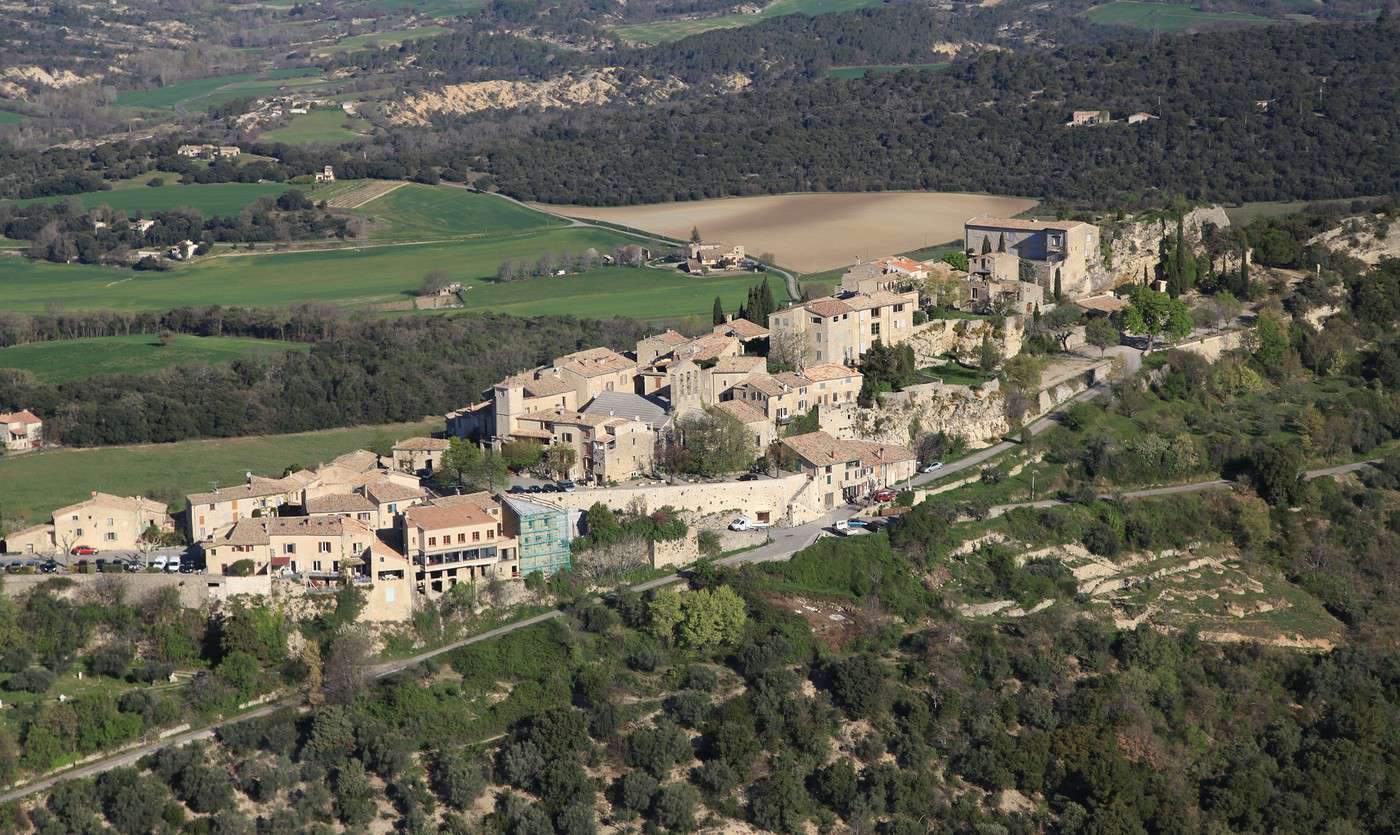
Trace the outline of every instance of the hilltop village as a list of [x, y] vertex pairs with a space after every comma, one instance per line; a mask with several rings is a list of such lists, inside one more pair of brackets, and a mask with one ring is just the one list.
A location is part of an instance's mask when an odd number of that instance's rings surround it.
[[[366, 592], [363, 620], [401, 622], [412, 618], [415, 598], [435, 599], [459, 583], [515, 582], [570, 566], [570, 544], [587, 531], [586, 512], [597, 505], [635, 516], [664, 508], [699, 528], [802, 526], [844, 506], [886, 504], [921, 473], [931, 474], [946, 451], [986, 445], [1108, 376], [1121, 361], [1103, 350], [1083, 351], [1090, 323], [1127, 306], [1109, 291], [1124, 273], [1105, 269], [1098, 227], [1088, 223], [977, 217], [966, 222], [962, 250], [932, 261], [889, 255], [848, 268], [832, 293], [777, 309], [766, 283], [738, 315], [717, 313], [710, 331], [687, 335], [670, 328], [638, 340], [632, 352], [587, 347], [498, 381], [477, 400], [445, 415], [445, 436], [401, 439], [387, 456], [362, 449], [312, 468], [265, 476], [249, 473], [244, 483], [188, 494], [184, 511], [172, 517], [159, 501], [95, 492], [84, 502], [54, 510], [51, 521], [8, 535], [7, 552], [101, 569], [105, 552], [148, 552], [161, 543], [184, 541], [193, 547], [182, 556], [119, 560], [126, 568], [205, 573], [193, 603], [249, 595], [329, 592], [351, 583]], [[1033, 380], [1005, 385], [992, 372], [1020, 353], [1028, 333], [1053, 320], [1064, 323], [1056, 336], [1065, 354]], [[692, 243], [681, 269], [698, 273], [743, 266], [743, 246]], [[6, 415], [6, 443], [15, 453], [41, 445], [42, 423], [29, 412]], [[462, 493], [465, 458], [500, 462], [481, 491]], [[675, 564], [698, 556], [693, 541], [661, 559]]]

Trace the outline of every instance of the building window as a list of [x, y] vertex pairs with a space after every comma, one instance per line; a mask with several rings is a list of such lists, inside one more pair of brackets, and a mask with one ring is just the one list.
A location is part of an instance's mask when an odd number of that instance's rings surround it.
[[466, 543], [466, 538], [465, 533], [457, 533], [457, 543]]
[[283, 550], [284, 554], [295, 554], [296, 550], [295, 543], [287, 542], [289, 543], [284, 543]]
[[117, 536], [115, 532], [108, 532], [104, 534], [104, 540], [111, 542], [116, 540]]
[[320, 560], [314, 560], [312, 566], [314, 571], [318, 571], [318, 572], [322, 570], [322, 564]]
[[332, 543], [328, 541], [323, 541], [318, 543], [318, 553], [331, 553], [332, 547]]
[[113, 526], [114, 522], [113, 518], [111, 517], [107, 517], [106, 521], [106, 525], [109, 527]]
[[436, 546], [437, 542], [436, 541], [436, 537], [429, 537], [427, 541], [428, 547], [432, 547]]
[[472, 531], [472, 542], [476, 542], [480, 541], [480, 531]]

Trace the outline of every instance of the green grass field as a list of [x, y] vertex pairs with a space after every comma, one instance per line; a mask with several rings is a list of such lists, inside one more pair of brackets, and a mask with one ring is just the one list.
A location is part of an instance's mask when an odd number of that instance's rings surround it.
[[323, 55], [361, 50], [382, 48], [388, 46], [396, 46], [407, 41], [437, 36], [449, 30], [440, 26], [426, 26], [414, 28], [368, 33], [346, 37], [329, 46], [316, 48], [316, 53]]
[[839, 79], [857, 79], [873, 74], [886, 74], [899, 72], [907, 70], [918, 71], [942, 71], [951, 65], [947, 62], [897, 65], [867, 65], [829, 68], [825, 73], [827, 77]]
[[[716, 296], [721, 298], [725, 310], [734, 310], [744, 301], [749, 287], [763, 279], [762, 275], [714, 278], [692, 277], [671, 270], [616, 267], [596, 269], [580, 276], [535, 278], [527, 281], [506, 283], [478, 283], [465, 293], [467, 309], [510, 313], [518, 315], [572, 315], [585, 318], [621, 316], [639, 319], [670, 319], [710, 313]], [[780, 299], [787, 297], [780, 279], [774, 278], [774, 294]]]
[[183, 81], [153, 89], [120, 91], [117, 96], [117, 106], [152, 109], [172, 109], [178, 104], [190, 109], [204, 109], [211, 105], [243, 96], [263, 94], [285, 87], [298, 87], [325, 83], [316, 77], [322, 72], [317, 68], [289, 68], [270, 71], [264, 74], [242, 73]]
[[292, 117], [289, 124], [259, 134], [259, 140], [266, 142], [280, 142], [290, 144], [337, 143], [363, 138], [369, 129], [369, 123], [363, 119], [349, 115], [338, 109], [318, 109], [306, 114], [299, 114]]
[[429, 17], [442, 18], [459, 16], [486, 6], [485, 0], [368, 0], [362, 6], [379, 10], [399, 12], [411, 12]]
[[203, 337], [182, 334], [176, 335], [170, 345], [163, 345], [156, 334], [127, 335], [34, 343], [0, 349], [0, 368], [16, 368], [30, 371], [42, 382], [62, 382], [83, 379], [100, 374], [139, 373], [184, 364], [215, 364], [253, 355], [280, 353], [287, 350], [308, 351], [308, 344], [237, 337]]
[[12, 111], [4, 110], [0, 110], [0, 125], [7, 125], [18, 124], [23, 121], [25, 117], [21, 114]]
[[848, 11], [882, 4], [886, 0], [777, 0], [756, 14], [732, 14], [688, 20], [667, 20], [613, 27], [613, 31], [625, 40], [644, 45], [655, 45], [675, 41], [693, 35], [717, 29], [748, 26], [769, 18], [798, 13], [812, 15]]
[[[173, 182], [167, 177], [165, 186], [151, 187], [143, 183], [123, 184], [106, 191], [90, 192], [74, 195], [87, 209], [103, 205], [133, 213], [145, 214], [187, 207], [197, 209], [207, 217], [217, 215], [234, 215], [259, 198], [267, 196], [276, 197], [290, 189], [299, 187], [281, 183], [217, 183], [181, 185]], [[71, 197], [56, 198], [35, 198], [41, 201], [67, 200]], [[301, 190], [309, 193], [310, 187], [300, 186]]]
[[372, 237], [381, 240], [432, 240], [453, 237], [470, 237], [564, 226], [564, 222], [508, 201], [452, 187], [438, 187], [409, 183], [361, 207], [358, 211], [376, 220]]
[[161, 498], [209, 489], [211, 480], [223, 485], [242, 483], [246, 472], [279, 476], [288, 465], [311, 467], [347, 452], [366, 447], [381, 438], [398, 439], [443, 431], [444, 425], [439, 417], [422, 422], [328, 430], [295, 434], [90, 449], [52, 450], [0, 459], [0, 484], [4, 485], [4, 513], [7, 521], [22, 517], [37, 523], [55, 508], [80, 500], [96, 490], [122, 495], [143, 494]]
[[1269, 23], [1270, 19], [1251, 14], [1236, 12], [1207, 12], [1187, 6], [1164, 3], [1142, 2], [1138, 0], [1118, 0], [1090, 9], [1084, 14], [1095, 24], [1127, 26], [1147, 30], [1156, 30], [1164, 32], [1176, 32], [1211, 23], [1224, 22]]

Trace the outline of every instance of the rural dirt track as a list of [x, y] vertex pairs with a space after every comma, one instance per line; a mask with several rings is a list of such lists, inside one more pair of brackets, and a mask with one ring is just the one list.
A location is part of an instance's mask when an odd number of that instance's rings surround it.
[[772, 252], [778, 264], [804, 272], [815, 272], [852, 264], [857, 260], [909, 251], [961, 238], [964, 221], [979, 214], [1013, 216], [1038, 204], [1034, 199], [972, 194], [920, 192], [880, 192], [876, 193], [821, 193], [778, 195], [617, 207], [594, 207], [536, 204], [527, 205], [557, 214], [615, 223], [686, 241], [692, 228], [698, 228], [705, 239], [742, 244], [753, 254]]

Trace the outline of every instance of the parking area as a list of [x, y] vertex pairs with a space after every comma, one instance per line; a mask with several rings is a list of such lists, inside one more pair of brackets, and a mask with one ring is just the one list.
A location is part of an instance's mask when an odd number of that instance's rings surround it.
[[62, 553], [46, 555], [0, 555], [0, 565], [7, 574], [32, 573], [57, 574], [82, 572], [88, 564], [96, 571], [150, 572], [194, 574], [204, 572], [203, 555], [197, 547], [167, 547], [144, 552], [124, 550], [98, 551], [84, 548], [82, 553]]

